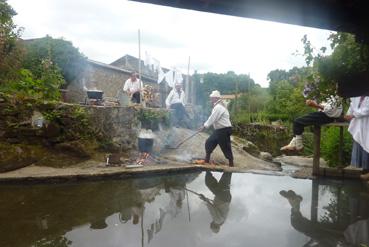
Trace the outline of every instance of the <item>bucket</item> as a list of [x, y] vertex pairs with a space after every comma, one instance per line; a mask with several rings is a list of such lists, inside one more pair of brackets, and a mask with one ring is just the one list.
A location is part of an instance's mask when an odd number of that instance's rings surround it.
[[153, 148], [154, 139], [152, 138], [138, 138], [138, 148], [140, 152], [142, 152], [151, 153]]

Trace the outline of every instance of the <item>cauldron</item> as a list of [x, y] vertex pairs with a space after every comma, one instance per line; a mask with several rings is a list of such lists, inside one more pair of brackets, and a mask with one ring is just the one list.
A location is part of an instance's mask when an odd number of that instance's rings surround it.
[[139, 136], [138, 141], [138, 148], [140, 152], [142, 152], [151, 153], [153, 148], [154, 139], [152, 138], [140, 138]]
[[97, 90], [88, 90], [87, 93], [87, 95], [89, 99], [102, 100], [103, 95], [103, 91]]

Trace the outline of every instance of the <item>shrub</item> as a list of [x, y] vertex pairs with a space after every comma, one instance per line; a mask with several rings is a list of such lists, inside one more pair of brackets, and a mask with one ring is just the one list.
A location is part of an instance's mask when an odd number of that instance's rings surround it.
[[[327, 161], [328, 165], [334, 167], [339, 164], [339, 141], [340, 133], [339, 128], [323, 128], [322, 132], [321, 153], [323, 158]], [[350, 164], [352, 145], [352, 138], [348, 131], [345, 128], [344, 133], [343, 144], [343, 164]]]

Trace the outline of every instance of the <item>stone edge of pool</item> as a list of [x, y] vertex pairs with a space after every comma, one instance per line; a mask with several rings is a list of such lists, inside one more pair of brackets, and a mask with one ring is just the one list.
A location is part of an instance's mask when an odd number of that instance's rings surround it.
[[[164, 165], [152, 165], [136, 168], [114, 167], [105, 167], [102, 163], [97, 167], [82, 168], [78, 167], [67, 168], [54, 168], [48, 167], [32, 166], [9, 172], [0, 174], [0, 184], [27, 183], [38, 182], [55, 183], [59, 183], [73, 181], [99, 180], [149, 176], [154, 175], [158, 175], [171, 174], [181, 172], [204, 171], [230, 172], [243, 173], [249, 173], [280, 176], [288, 175], [279, 171], [269, 170], [257, 170], [248, 168], [232, 167], [217, 165], [202, 165], [186, 164]], [[311, 178], [311, 176], [302, 176], [299, 178]]]

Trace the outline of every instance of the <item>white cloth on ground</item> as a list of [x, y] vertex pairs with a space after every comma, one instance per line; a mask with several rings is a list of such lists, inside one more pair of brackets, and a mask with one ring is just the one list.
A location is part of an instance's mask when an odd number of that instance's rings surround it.
[[365, 151], [369, 153], [369, 133], [368, 129], [369, 123], [369, 97], [365, 97], [359, 108], [360, 101], [360, 97], [352, 97], [351, 100], [350, 106], [348, 110], [347, 115], [353, 115], [354, 117], [350, 122], [348, 130], [351, 134], [353, 138]]
[[221, 100], [217, 101], [219, 102], [216, 102], [211, 114], [207, 121], [204, 123], [204, 127], [207, 128], [209, 128], [212, 124], [214, 128], [215, 129], [219, 129], [228, 127], [232, 127], [232, 125], [230, 121], [230, 115], [228, 110], [223, 104]]

